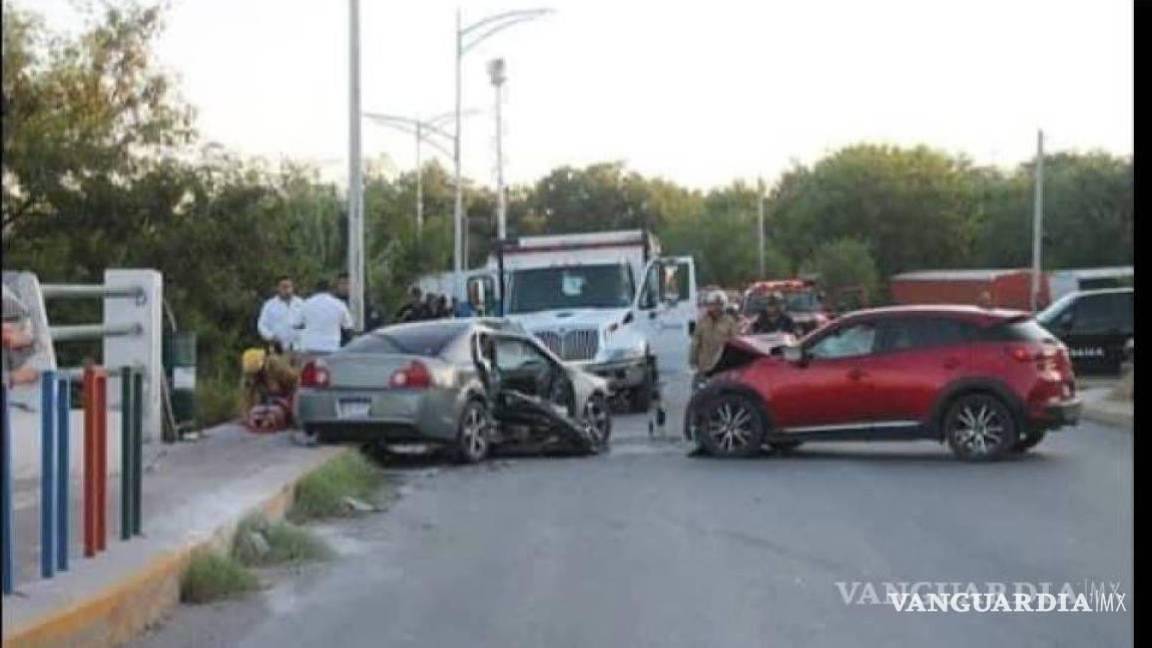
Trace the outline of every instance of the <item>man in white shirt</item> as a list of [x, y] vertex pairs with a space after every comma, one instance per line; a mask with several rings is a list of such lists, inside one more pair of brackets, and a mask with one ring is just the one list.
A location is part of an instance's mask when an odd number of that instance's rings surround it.
[[277, 295], [267, 300], [262, 307], [257, 324], [259, 334], [267, 342], [274, 345], [284, 352], [291, 352], [298, 348], [299, 330], [302, 326], [302, 311], [304, 302], [294, 294], [294, 284], [291, 278], [283, 276], [278, 279]]
[[316, 292], [304, 302], [302, 310], [303, 329], [299, 346], [304, 354], [325, 354], [340, 350], [342, 333], [353, 329], [352, 317], [346, 304], [331, 293], [329, 284], [325, 279], [317, 283]]

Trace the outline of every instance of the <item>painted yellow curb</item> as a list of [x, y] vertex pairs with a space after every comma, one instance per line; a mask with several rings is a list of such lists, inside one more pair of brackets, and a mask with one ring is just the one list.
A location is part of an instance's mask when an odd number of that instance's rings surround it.
[[[193, 554], [206, 549], [226, 550], [240, 520], [234, 520], [220, 528], [208, 539], [161, 556], [140, 571], [94, 595], [90, 599], [44, 616], [19, 627], [3, 640], [3, 648], [112, 648], [128, 641], [159, 620], [180, 603], [180, 584], [182, 576]], [[244, 516], [260, 513], [273, 520], [281, 519], [292, 504], [295, 492], [295, 482], [284, 487]], [[300, 477], [298, 481], [350, 451], [336, 454]]]

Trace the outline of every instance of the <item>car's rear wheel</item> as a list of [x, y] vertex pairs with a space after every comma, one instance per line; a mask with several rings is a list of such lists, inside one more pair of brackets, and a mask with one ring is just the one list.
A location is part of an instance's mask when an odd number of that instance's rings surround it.
[[490, 449], [490, 440], [489, 435], [492, 424], [491, 418], [487, 408], [480, 401], [470, 401], [465, 407], [461, 415], [458, 430], [455, 452], [455, 459], [461, 463], [477, 463], [483, 461], [488, 456]]
[[730, 393], [717, 395], [700, 404], [693, 422], [698, 444], [710, 455], [727, 458], [752, 456], [759, 453], [764, 441], [765, 431], [764, 418], [758, 405], [749, 397], [739, 394]]
[[1016, 420], [1007, 406], [1002, 400], [992, 395], [980, 393], [963, 395], [956, 399], [948, 409], [943, 421], [945, 437], [952, 451], [960, 458], [972, 461], [987, 461], [1001, 458], [1017, 444], [1019, 437]]
[[586, 433], [591, 443], [589, 449], [590, 453], [601, 453], [608, 447], [612, 424], [608, 402], [602, 394], [594, 394], [586, 402], [582, 418]]
[[1019, 439], [1012, 449], [1015, 453], [1024, 453], [1036, 446], [1046, 437], [1046, 430], [1034, 430], [1029, 436]]

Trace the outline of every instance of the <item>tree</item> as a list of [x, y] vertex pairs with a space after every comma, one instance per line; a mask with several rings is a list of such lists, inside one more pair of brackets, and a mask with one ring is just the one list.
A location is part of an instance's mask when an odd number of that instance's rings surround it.
[[838, 310], [856, 308], [874, 302], [878, 297], [880, 285], [880, 276], [867, 243], [857, 239], [844, 238], [822, 243], [802, 266], [804, 272], [817, 275], [819, 284], [832, 306]]

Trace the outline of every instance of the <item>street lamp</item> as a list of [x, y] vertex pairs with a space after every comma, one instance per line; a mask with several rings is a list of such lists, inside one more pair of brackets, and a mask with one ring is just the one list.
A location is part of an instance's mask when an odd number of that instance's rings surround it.
[[359, 0], [349, 0], [349, 34], [350, 38], [349, 67], [350, 116], [349, 125], [349, 167], [347, 260], [349, 279], [349, 303], [355, 331], [364, 331], [364, 285], [365, 271], [363, 253], [364, 243], [363, 212], [363, 189], [361, 151], [360, 110], [360, 51]]
[[506, 240], [506, 194], [504, 182], [502, 147], [502, 88], [506, 78], [505, 63], [502, 58], [490, 61], [488, 67], [491, 82], [495, 89], [496, 146], [497, 168], [497, 207], [498, 241]]
[[482, 41], [515, 24], [535, 19], [554, 12], [546, 8], [512, 11], [493, 15], [463, 27], [461, 12], [458, 7], [456, 18], [455, 110], [456, 114], [454, 140], [455, 191], [454, 216], [454, 274], [455, 294], [462, 295], [463, 254], [465, 250], [463, 243], [463, 203], [461, 173], [461, 103], [462, 99], [461, 72], [463, 56]]
[[[437, 136], [449, 141], [454, 137], [441, 128], [441, 123], [455, 116], [454, 112], [440, 115], [424, 121], [411, 117], [365, 112], [364, 116], [379, 125], [392, 128], [415, 136], [416, 146], [416, 223], [418, 237], [421, 233], [423, 226], [422, 156], [421, 144], [425, 143], [449, 157], [453, 156], [452, 151], [445, 145], [431, 137]], [[475, 111], [466, 111], [466, 115], [475, 113]]]

